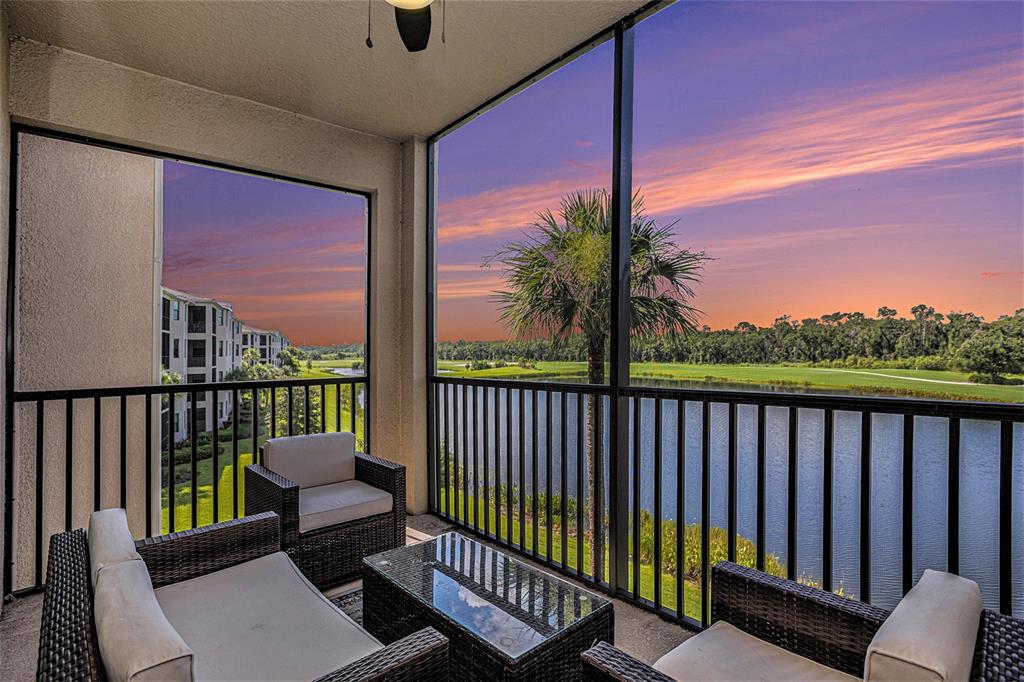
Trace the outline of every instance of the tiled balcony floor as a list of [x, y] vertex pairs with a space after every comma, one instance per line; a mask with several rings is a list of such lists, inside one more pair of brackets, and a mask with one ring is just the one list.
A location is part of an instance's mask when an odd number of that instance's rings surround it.
[[[35, 674], [42, 595], [30, 595], [5, 605], [0, 616], [0, 680], [20, 681], [33, 679]], [[617, 646], [650, 664], [693, 633], [664, 620], [648, 612], [616, 599], [614, 603], [615, 615], [615, 638]], [[427, 514], [407, 517], [407, 544], [412, 544], [453, 529], [449, 524], [434, 516]], [[360, 580], [327, 591], [329, 596], [335, 596], [360, 587]]]

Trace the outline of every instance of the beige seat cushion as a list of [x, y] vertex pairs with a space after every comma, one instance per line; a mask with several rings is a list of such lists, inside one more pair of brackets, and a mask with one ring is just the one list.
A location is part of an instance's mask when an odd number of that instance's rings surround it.
[[129, 528], [125, 510], [117, 508], [96, 511], [90, 514], [88, 532], [88, 544], [90, 559], [90, 570], [92, 585], [96, 587], [99, 572], [107, 567], [125, 561], [142, 559], [136, 550], [135, 543]]
[[687, 640], [660, 658], [652, 667], [674, 679], [687, 682], [728, 681], [788, 682], [802, 680], [851, 682], [857, 679], [847, 674], [827, 667], [754, 637], [724, 621], [718, 621], [705, 631]]
[[351, 620], [308, 582], [284, 553], [275, 553], [226, 569], [158, 589], [155, 594], [168, 619], [195, 652], [195, 675], [198, 680], [312, 680], [382, 648], [381, 644]]
[[313, 487], [355, 479], [355, 435], [349, 432], [326, 433], [274, 438], [267, 441], [264, 446], [264, 466], [292, 481], [302, 488]]
[[393, 507], [393, 499], [391, 494], [360, 481], [353, 480], [344, 482], [299, 490], [299, 531], [304, 532], [392, 511]]
[[112, 680], [155, 681], [193, 680], [193, 652], [165, 616], [156, 598], [148, 572], [142, 560], [131, 560], [108, 566], [100, 574], [94, 594], [94, 617], [100, 653], [108, 678]]
[[944, 572], [926, 570], [917, 585], [907, 593], [880, 628], [868, 648], [865, 666], [865, 679], [871, 682], [910, 681], [925, 680], [943, 682], [967, 680], [970, 674], [981, 613], [981, 595], [978, 585], [970, 580]]

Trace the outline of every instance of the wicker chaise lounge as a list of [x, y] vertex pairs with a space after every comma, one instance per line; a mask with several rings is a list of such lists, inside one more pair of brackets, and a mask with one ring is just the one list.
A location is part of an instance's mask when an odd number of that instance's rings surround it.
[[[722, 562], [712, 568], [711, 612], [712, 628], [685, 642], [651, 666], [604, 642], [583, 653], [584, 678], [591, 681], [644, 682], [736, 678], [738, 666], [754, 662], [758, 667], [745, 675], [757, 679], [974, 680], [1024, 680], [1024, 621], [980, 608], [980, 594], [975, 602], [976, 584], [954, 576], [929, 571], [893, 612], [727, 562]], [[708, 675], [709, 667], [722, 672]]]
[[361, 558], [405, 544], [405, 466], [355, 451], [355, 437], [353, 433], [341, 432], [283, 437], [268, 440], [261, 449], [262, 463], [245, 468], [245, 507], [247, 514], [273, 510], [281, 519], [283, 548], [313, 584], [322, 589], [361, 577]]
[[274, 514], [266, 513], [160, 537], [132, 541], [123, 509], [94, 512], [90, 527], [51, 536], [40, 634], [37, 679], [42, 680], [195, 680], [270, 680], [403, 681], [448, 679], [448, 640], [429, 627], [384, 647], [310, 585], [280, 548], [279, 520]]

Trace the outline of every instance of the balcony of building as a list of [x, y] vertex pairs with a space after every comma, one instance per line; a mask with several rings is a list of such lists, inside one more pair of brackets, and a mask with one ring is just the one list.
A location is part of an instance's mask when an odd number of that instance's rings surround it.
[[[785, 384], [747, 390], [704, 379], [686, 386], [631, 376], [630, 275], [635, 30], [670, 3], [631, 1], [469, 2], [434, 5], [430, 49], [410, 54], [395, 29], [395, 9], [386, 3], [117, 4], [1, 1], [0, 112], [4, 200], [5, 358], [2, 663], [0, 679], [23, 679], [34, 675], [52, 539], [87, 527], [95, 511], [122, 507], [134, 539], [200, 537], [211, 528], [247, 523], [245, 468], [267, 465], [260, 450], [271, 438], [352, 432], [357, 450], [402, 468], [407, 545], [422, 543], [450, 531], [597, 597], [610, 599], [615, 615], [613, 637], [615, 647], [644, 665], [624, 672], [621, 679], [661, 679], [647, 667], [724, 616], [713, 578], [722, 562], [747, 568], [821, 606], [794, 625], [778, 612], [752, 613], [750, 630], [792, 633], [799, 654], [851, 675], [862, 675], [865, 649], [885, 617], [930, 569], [969, 578], [980, 589], [980, 633], [1000, 632], [1001, 655], [979, 639], [973, 670], [984, 679], [1020, 675], [1024, 634], [1024, 401], [845, 394]], [[451, 375], [437, 360], [440, 290], [438, 165], [442, 140], [594, 48], [604, 77], [589, 80], [608, 110], [586, 106], [607, 138], [608, 159], [594, 165], [612, 200], [606, 288], [613, 303], [596, 362], [604, 379], [538, 373], [535, 379]], [[244, 344], [267, 362], [289, 342], [237, 329], [236, 349], [186, 336], [208, 332], [206, 306], [160, 304], [153, 160], [169, 160], [351, 194], [365, 201], [365, 366], [328, 376], [214, 382], [225, 355], [240, 365]], [[578, 613], [540, 597], [511, 597], [485, 564], [441, 567], [459, 578], [472, 606], [482, 600], [551, 637]], [[110, 181], [91, 154], [128, 154], [136, 172], [112, 178], [129, 190], [114, 208], [146, 215], [145, 230], [106, 221], [111, 206], [82, 213], [81, 231], [64, 229], [47, 187], [85, 187], [52, 194], [89, 198], [89, 183]], [[364, 623], [361, 581], [317, 587], [354, 621]], [[277, 550], [286, 525], [260, 518]], [[853, 644], [838, 624], [851, 612], [860, 629]], [[184, 324], [183, 352], [161, 336]], [[175, 362], [184, 365], [180, 383], [162, 381]], [[587, 150], [596, 142], [581, 134], [570, 146]], [[489, 201], [521, 202], [484, 189]], [[151, 313], [144, 326], [125, 311]], [[228, 548], [209, 559], [223, 567]], [[447, 676], [480, 675], [473, 667]]]

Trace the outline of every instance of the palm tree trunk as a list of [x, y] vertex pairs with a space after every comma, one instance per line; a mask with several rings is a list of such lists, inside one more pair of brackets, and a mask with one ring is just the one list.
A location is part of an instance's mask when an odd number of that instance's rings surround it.
[[[597, 544], [594, 540], [600, 531], [596, 525], [596, 507], [594, 503], [596, 499], [597, 481], [595, 474], [599, 449], [599, 444], [603, 442], [603, 426], [598, 419], [598, 403], [601, 399], [601, 395], [588, 395], [586, 408], [588, 429], [586, 434], [587, 460], [588, 509], [587, 514], [589, 526], [591, 530], [591, 549], [596, 550]], [[587, 379], [589, 384], [601, 384], [605, 383], [604, 358], [605, 338], [600, 333], [588, 339], [588, 370]], [[594, 576], [599, 575], [598, 562], [604, 559], [594, 555]]]

